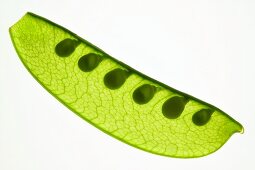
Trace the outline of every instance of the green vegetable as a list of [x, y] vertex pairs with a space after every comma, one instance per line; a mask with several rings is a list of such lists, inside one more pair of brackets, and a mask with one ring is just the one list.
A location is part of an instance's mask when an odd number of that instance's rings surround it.
[[98, 48], [64, 28], [46, 19], [31, 13], [27, 13], [23, 18], [10, 28], [10, 33], [13, 43], [20, 58], [23, 63], [28, 70], [40, 84], [62, 103], [85, 120], [106, 133], [128, 144], [143, 150], [156, 154], [173, 157], [188, 158], [205, 156], [219, 149], [230, 137], [234, 133], [243, 131], [242, 125], [219, 109], [198, 99], [177, 90], [146, 76], [121, 62], [113, 58]]

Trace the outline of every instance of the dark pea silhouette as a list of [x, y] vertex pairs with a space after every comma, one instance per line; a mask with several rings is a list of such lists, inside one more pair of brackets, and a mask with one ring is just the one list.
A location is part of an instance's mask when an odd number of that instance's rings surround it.
[[210, 119], [212, 114], [214, 111], [215, 110], [207, 109], [203, 109], [195, 113], [192, 117], [192, 119], [193, 123], [197, 125], [198, 126], [202, 126], [206, 124]]
[[102, 59], [101, 57], [96, 54], [92, 53], [88, 53], [90, 54], [87, 54], [81, 57], [78, 62], [78, 65], [81, 70], [85, 72], [89, 72], [95, 69], [101, 61]]
[[162, 107], [162, 112], [164, 116], [170, 119], [175, 119], [179, 117], [183, 111], [187, 102], [189, 101], [183, 97], [175, 96], [165, 101]]
[[74, 51], [76, 47], [81, 43], [76, 40], [70, 39], [71, 38], [67, 38], [63, 40], [56, 45], [55, 50], [56, 54], [61, 57], [67, 57], [71, 55]]
[[117, 68], [107, 73], [104, 78], [104, 82], [105, 86], [112, 90], [120, 88], [123, 85], [130, 74], [128, 71], [120, 69], [121, 68]]
[[156, 91], [156, 87], [148, 84], [145, 84], [141, 86], [136, 89], [133, 93], [133, 100], [138, 104], [145, 104], [149, 102], [153, 97]]

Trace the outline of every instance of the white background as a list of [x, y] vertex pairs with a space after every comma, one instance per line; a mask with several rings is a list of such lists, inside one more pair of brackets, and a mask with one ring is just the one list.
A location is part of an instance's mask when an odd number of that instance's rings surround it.
[[[0, 5], [0, 170], [7, 170], [166, 170], [201, 170], [205, 169], [210, 170], [222, 169], [227, 170], [254, 170], [255, 136], [255, 88], [255, 0], [180, 0], [176, 1], [120, 0], [74, 0], [70, 1], [64, 0], [59, 1], [47, 0], [1, 0]], [[227, 143], [218, 151], [208, 156], [195, 159], [180, 159], [158, 156], [137, 149], [123, 143], [105, 134], [84, 121], [66, 108], [41, 87], [32, 77], [21, 63], [12, 45], [8, 32], [8, 28], [24, 15], [27, 10], [47, 18], [69, 29], [102, 49], [114, 57], [144, 73], [160, 81], [219, 107], [245, 126], [245, 134], [234, 134]]]

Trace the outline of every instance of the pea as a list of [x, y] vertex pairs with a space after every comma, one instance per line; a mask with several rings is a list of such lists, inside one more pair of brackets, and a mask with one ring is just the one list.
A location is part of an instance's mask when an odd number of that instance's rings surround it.
[[66, 29], [42, 17], [28, 12], [26, 15], [10, 28], [10, 33], [12, 41], [21, 60], [25, 66], [44, 88], [65, 105], [82, 118], [104, 132], [126, 143], [135, 147], [152, 153], [171, 157], [186, 158], [191, 158], [204, 156], [214, 152], [220, 148], [229, 138], [234, 133], [243, 131], [242, 125], [218, 108], [187, 94], [177, 90], [145, 75], [117, 60], [92, 44]]

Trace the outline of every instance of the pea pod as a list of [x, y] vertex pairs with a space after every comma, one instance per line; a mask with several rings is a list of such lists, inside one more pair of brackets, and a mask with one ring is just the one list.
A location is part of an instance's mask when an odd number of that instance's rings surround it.
[[33, 76], [42, 86], [62, 103], [79, 116], [99, 129], [121, 141], [140, 149], [156, 154], [173, 157], [186, 158], [201, 157], [216, 151], [229, 139], [231, 135], [237, 132], [243, 132], [243, 126], [219, 109], [209, 104], [184, 93], [174, 89], [143, 74], [110, 56], [100, 49], [66, 29], [46, 19], [31, 13], [27, 13], [26, 15], [10, 28], [10, 33], [13, 43], [20, 58], [24, 65]]

